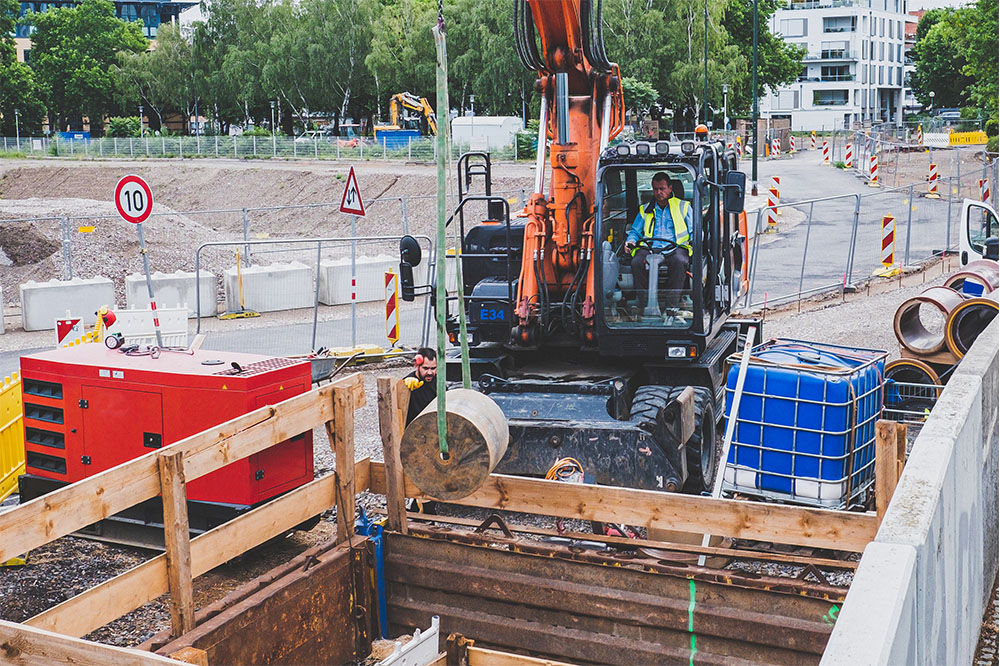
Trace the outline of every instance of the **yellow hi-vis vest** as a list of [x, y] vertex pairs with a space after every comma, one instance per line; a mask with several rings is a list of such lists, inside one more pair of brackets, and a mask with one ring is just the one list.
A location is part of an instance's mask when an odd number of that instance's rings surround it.
[[[676, 245], [685, 248], [690, 256], [692, 252], [690, 236], [685, 219], [691, 203], [672, 196], [668, 201], [668, 205], [674, 229]], [[640, 210], [644, 221], [644, 237], [653, 237], [655, 222], [655, 200]], [[633, 257], [635, 252], [633, 249]]]

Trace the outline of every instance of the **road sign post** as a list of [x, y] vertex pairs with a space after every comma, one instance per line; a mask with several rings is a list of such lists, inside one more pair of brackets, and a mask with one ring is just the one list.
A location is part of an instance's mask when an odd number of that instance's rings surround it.
[[365, 211], [355, 172], [352, 165], [349, 171], [348, 177], [341, 203], [340, 212], [352, 215], [351, 228], [351, 312], [352, 316], [351, 333], [351, 341], [352, 347], [357, 347], [356, 332], [356, 296], [357, 290], [356, 267], [356, 226], [358, 217], [365, 217]]
[[147, 251], [144, 238], [142, 223], [150, 216], [153, 203], [153, 196], [150, 187], [146, 181], [137, 175], [128, 175], [119, 180], [115, 190], [115, 206], [123, 219], [137, 226], [140, 249], [153, 319], [154, 329], [158, 347], [162, 347], [163, 343], [152, 285]]

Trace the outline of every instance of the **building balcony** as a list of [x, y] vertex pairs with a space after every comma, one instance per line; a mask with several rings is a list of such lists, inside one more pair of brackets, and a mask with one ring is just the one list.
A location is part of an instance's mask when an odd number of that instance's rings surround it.
[[857, 77], [852, 74], [843, 74], [841, 75], [809, 76], [801, 76], [798, 78], [798, 82], [820, 83], [854, 81]]
[[803, 60], [819, 61], [817, 60], [858, 60], [858, 52], [847, 49], [838, 49], [834, 50], [824, 50], [819, 53], [807, 53]]
[[791, 10], [802, 9], [809, 9], [868, 6], [863, 0], [792, 0], [787, 8]]

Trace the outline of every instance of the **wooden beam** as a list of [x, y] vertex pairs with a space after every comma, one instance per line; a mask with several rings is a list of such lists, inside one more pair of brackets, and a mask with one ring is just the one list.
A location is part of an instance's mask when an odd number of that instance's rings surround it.
[[468, 648], [468, 666], [572, 666], [566, 662], [533, 657], [472, 646]]
[[333, 419], [325, 424], [330, 444], [335, 456], [335, 474], [337, 486], [337, 523], [336, 542], [340, 543], [348, 539], [354, 526], [356, 492], [354, 476], [354, 459], [355, 455], [354, 436], [354, 414], [356, 405], [354, 396], [348, 388], [335, 387], [333, 393]]
[[[35, 499], [0, 515], [0, 562], [43, 545], [155, 496], [160, 492], [156, 450], [150, 453]], [[177, 442], [159, 451], [182, 451], [187, 480], [192, 480], [333, 419], [332, 393], [339, 386], [349, 386], [355, 396], [363, 393], [362, 377], [356, 374], [272, 406], [264, 407]]]
[[165, 554], [169, 593], [169, 606], [172, 636], [179, 636], [194, 628], [194, 605], [192, 583], [189, 523], [188, 518], [186, 488], [183, 466], [182, 451], [166, 451], [156, 455], [159, 468], [163, 511]]
[[193, 664], [197, 666], [209, 666], [208, 656], [206, 651], [198, 648], [187, 646], [169, 655], [173, 659], [189, 664]]
[[897, 479], [901, 477], [906, 462], [907, 448], [907, 424], [903, 423], [897, 423], [896, 437], [897, 435], [896, 444]]
[[151, 653], [97, 643], [15, 623], [0, 620], [0, 657], [6, 663], [22, 666], [50, 666], [54, 664], [73, 664], [77, 666], [106, 666], [111, 663], [120, 666], [185, 666], [182, 662]]
[[[571, 484], [561, 482], [493, 474], [480, 489], [465, 499], [448, 501], [455, 504], [562, 517], [713, 534], [773, 542], [859, 552], [874, 538], [878, 524], [876, 515], [764, 503], [603, 486]], [[384, 464], [371, 462], [372, 492], [384, 494]], [[405, 493], [409, 497], [428, 498], [407, 479]]]
[[[192, 575], [196, 577], [288, 530], [334, 505], [336, 493], [334, 475], [330, 474], [319, 478], [201, 535], [191, 541]], [[116, 577], [102, 583], [27, 620], [26, 625], [73, 636], [83, 636], [168, 592], [165, 555], [160, 555]], [[366, 457], [355, 465], [359, 486], [367, 490], [370, 462]]]
[[385, 462], [386, 480], [387, 528], [392, 531], [407, 534], [405, 499], [403, 494], [405, 479], [400, 459], [400, 450], [399, 445], [407, 407], [400, 405], [409, 401], [409, 392], [401, 380], [389, 377], [377, 378], [379, 426], [383, 447], [383, 458]]
[[898, 482], [898, 469], [897, 450], [898, 444], [897, 423], [887, 420], [878, 420], [875, 425], [875, 494], [877, 518], [880, 523], [883, 518]]

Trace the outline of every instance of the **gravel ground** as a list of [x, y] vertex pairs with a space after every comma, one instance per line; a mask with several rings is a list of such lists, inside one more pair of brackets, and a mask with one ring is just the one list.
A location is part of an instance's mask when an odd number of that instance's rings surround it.
[[998, 581], [994, 581], [990, 602], [983, 616], [982, 629], [973, 664], [977, 666], [996, 666], [1000, 661], [1000, 590], [998, 590]]

